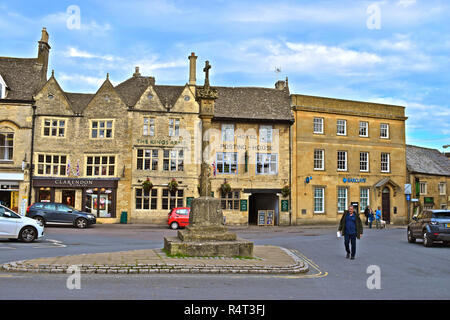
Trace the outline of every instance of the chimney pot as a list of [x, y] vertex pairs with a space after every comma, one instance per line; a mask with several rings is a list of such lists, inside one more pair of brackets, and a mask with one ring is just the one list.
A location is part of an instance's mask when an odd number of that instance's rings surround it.
[[135, 69], [135, 73], [132, 75], [135, 77], [141, 76], [140, 72], [139, 71], [139, 66], [136, 66]]

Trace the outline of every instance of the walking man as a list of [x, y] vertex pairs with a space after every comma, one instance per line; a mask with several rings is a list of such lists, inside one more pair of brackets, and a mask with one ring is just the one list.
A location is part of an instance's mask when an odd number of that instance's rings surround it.
[[[353, 206], [349, 206], [348, 211], [345, 211], [340, 221], [339, 228], [338, 230], [344, 235], [344, 240], [345, 248], [347, 253], [346, 258], [355, 259], [356, 249], [356, 239], [360, 239], [362, 235], [363, 231], [363, 226], [360, 218], [358, 213], [354, 212]], [[351, 245], [351, 251], [350, 248], [350, 243]]]

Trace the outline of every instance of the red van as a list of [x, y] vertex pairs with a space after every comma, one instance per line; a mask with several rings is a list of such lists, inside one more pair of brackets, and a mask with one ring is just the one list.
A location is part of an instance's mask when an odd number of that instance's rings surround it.
[[187, 226], [189, 224], [189, 220], [190, 208], [188, 207], [179, 207], [177, 208], [173, 208], [170, 212], [168, 218], [168, 226], [172, 229], [178, 229], [178, 228]]

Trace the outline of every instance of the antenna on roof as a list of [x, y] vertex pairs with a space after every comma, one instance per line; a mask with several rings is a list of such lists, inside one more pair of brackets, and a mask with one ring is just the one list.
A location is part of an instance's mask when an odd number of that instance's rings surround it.
[[279, 74], [280, 74], [282, 70], [281, 71], [281, 67], [275, 67], [275, 72], [277, 76], [277, 80], [279, 80]]

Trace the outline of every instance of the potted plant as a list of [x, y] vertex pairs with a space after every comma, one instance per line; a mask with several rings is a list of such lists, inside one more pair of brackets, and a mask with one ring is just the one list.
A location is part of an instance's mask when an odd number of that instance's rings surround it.
[[178, 188], [178, 183], [174, 177], [168, 184], [168, 188], [171, 193], [176, 192]]
[[288, 197], [290, 193], [290, 187], [287, 185], [285, 186], [281, 189], [281, 193], [283, 197]]
[[227, 194], [227, 193], [231, 192], [231, 187], [229, 183], [225, 180], [223, 184], [220, 187], [220, 189], [223, 195]]
[[142, 186], [145, 192], [149, 192], [153, 187], [153, 185], [151, 181], [150, 181], [148, 177], [142, 184]]

